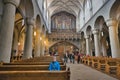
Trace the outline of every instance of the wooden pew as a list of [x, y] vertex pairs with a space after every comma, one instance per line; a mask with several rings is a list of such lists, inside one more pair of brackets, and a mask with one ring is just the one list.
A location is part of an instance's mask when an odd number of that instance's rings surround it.
[[93, 57], [88, 57], [87, 61], [87, 65], [90, 66], [92, 66], [92, 61]]
[[84, 57], [83, 59], [83, 63], [87, 65], [88, 63], [88, 57]]
[[106, 63], [106, 67], [105, 72], [112, 75], [116, 75], [117, 73], [117, 59], [113, 58], [109, 58], [105, 61], [108, 61]]
[[98, 69], [98, 67], [99, 57], [93, 57], [92, 62], [92, 67], [96, 69]]
[[[25, 59], [18, 61], [12, 61], [15, 62], [49, 62], [53, 61], [53, 57], [37, 57], [35, 58]], [[58, 57], [57, 61], [62, 62], [62, 60]]]
[[101, 62], [100, 60], [104, 57], [93, 57], [92, 62], [92, 66], [93, 68], [98, 69], [98, 63], [99, 65], [99, 71], [100, 69], [101, 64], [99, 64], [99, 60]]
[[36, 71], [32, 70], [34, 71], [0, 71], [0, 80], [70, 80], [70, 71]]
[[17, 80], [15, 79], [20, 80], [29, 80], [27, 79], [32, 80], [70, 80], [70, 69], [68, 68], [64, 65], [63, 64], [62, 60], [59, 60], [61, 68], [61, 70], [59, 71], [48, 71], [48, 69], [49, 65], [48, 65], [53, 59], [53, 57], [48, 57], [50, 58], [46, 57], [42, 58], [38, 57], [40, 58], [28, 59], [17, 61], [12, 62], [14, 63], [2, 63], [2, 65], [0, 67], [0, 80]]
[[106, 62], [107, 58], [103, 57], [104, 58], [99, 58], [98, 69], [98, 70], [103, 71], [105, 72], [106, 64]]
[[117, 63], [117, 71], [116, 76], [117, 74], [118, 79], [120, 79], [120, 58]]
[[[0, 63], [3, 65], [49, 65], [51, 63], [49, 62], [14, 62], [10, 63]], [[64, 63], [62, 62], [58, 62], [61, 64], [59, 65], [64, 65]]]
[[[44, 70], [48, 70], [49, 66], [50, 65], [1, 65], [0, 67], [0, 71], [24, 71], [37, 70], [35, 71], [39, 70], [43, 71]], [[66, 70], [66, 66], [64, 65], [60, 65], [61, 69], [62, 70]]]

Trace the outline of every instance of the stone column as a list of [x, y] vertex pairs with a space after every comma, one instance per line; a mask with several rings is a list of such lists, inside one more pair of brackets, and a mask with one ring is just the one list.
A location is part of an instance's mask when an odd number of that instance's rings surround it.
[[89, 40], [89, 36], [87, 35], [85, 36], [86, 42], [86, 55], [91, 55], [90, 52], [90, 47]]
[[45, 53], [45, 49], [44, 40], [43, 38], [41, 45], [42, 44], [41, 48], [42, 52], [43, 53], [41, 53], [43, 57]]
[[81, 47], [82, 53], [86, 55], [85, 50], [85, 43], [84, 38], [81, 42]]
[[35, 43], [35, 52], [34, 56], [37, 57], [41, 56], [40, 55], [40, 31], [38, 29], [37, 32]]
[[118, 28], [118, 24], [117, 20], [113, 19], [110, 19], [106, 21], [108, 28], [109, 26], [109, 31], [110, 43], [111, 47], [112, 57], [115, 58], [119, 57], [120, 59], [120, 48], [119, 44], [120, 46], [118, 36], [118, 30], [117, 32]]
[[10, 62], [11, 52], [12, 43], [13, 35], [14, 25], [15, 17], [16, 7], [18, 7], [20, 2], [20, 0], [3, 0], [4, 4], [4, 8], [2, 20], [0, 30], [0, 61], [6, 62]]
[[26, 22], [27, 22], [26, 34], [25, 41], [24, 50], [23, 57], [24, 59], [31, 58], [32, 58], [32, 43], [33, 39], [32, 41], [33, 37], [33, 31], [34, 23], [34, 19], [30, 18], [27, 18]]
[[103, 56], [107, 56], [106, 45], [106, 41], [107, 40], [103, 39], [102, 44], [102, 50]]
[[16, 56], [18, 52], [18, 36], [17, 35], [19, 34], [15, 33], [15, 36], [17, 36], [12, 39], [14, 39], [13, 42], [13, 50], [11, 56]]
[[93, 32], [94, 36], [94, 40], [95, 50], [95, 56], [102, 56], [100, 51], [100, 47], [98, 35], [98, 30], [94, 29]]

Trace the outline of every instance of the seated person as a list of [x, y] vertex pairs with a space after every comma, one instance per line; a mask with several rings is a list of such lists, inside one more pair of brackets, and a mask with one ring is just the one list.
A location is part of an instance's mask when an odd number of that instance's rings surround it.
[[54, 55], [53, 60], [54, 61], [50, 62], [49, 69], [51, 71], [60, 71], [60, 65], [58, 61], [57, 61], [55, 56]]

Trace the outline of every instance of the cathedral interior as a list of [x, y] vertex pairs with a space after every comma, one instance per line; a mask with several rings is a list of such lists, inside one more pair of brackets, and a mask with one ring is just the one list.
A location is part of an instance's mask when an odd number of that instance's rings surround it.
[[[9, 65], [11, 65], [10, 63], [22, 61], [25, 62], [31, 60], [29, 59], [36, 61], [39, 57], [42, 63], [46, 57], [46, 60], [51, 60], [51, 56], [55, 55], [61, 59], [63, 59], [66, 53], [70, 54], [74, 53], [76, 61], [78, 59], [77, 57], [80, 53], [80, 65], [85, 65], [95, 67], [96, 65], [99, 66], [99, 60], [103, 59], [104, 58], [106, 63], [105, 63], [108, 68], [105, 67], [105, 71], [112, 75], [111, 71], [114, 70], [115, 73], [113, 73], [116, 79], [111, 79], [113, 78], [105, 79], [110, 80], [115, 80], [117, 79], [120, 80], [120, 0], [0, 0], [0, 71], [4, 71], [2, 67], [1, 66], [5, 64], [9, 63]], [[50, 79], [41, 77], [39, 78], [32, 77], [31, 80], [35, 79], [38, 80], [94, 80], [92, 79], [77, 79], [68, 78], [68, 75], [66, 79], [60, 78], [61, 79], [56, 78], [52, 79], [50, 76]], [[1, 72], [0, 73], [0, 80], [14, 80], [18, 79], [19, 80], [18, 77], [14, 78], [10, 76], [6, 72], [6, 75]], [[35, 72], [36, 76], [40, 74], [41, 75], [43, 74]], [[20, 79], [27, 80], [28, 80], [28, 78], [22, 78]], [[68, 61], [67, 65], [71, 64]], [[57, 74], [54, 74], [53, 76], [57, 76]], [[6, 76], [7, 74], [9, 77], [8, 79]], [[5, 69], [7, 68], [6, 65], [5, 65]], [[98, 63], [95, 63], [95, 59], [96, 61]], [[98, 79], [93, 79], [96, 80], [100, 80]], [[104, 79], [99, 79], [102, 80], [106, 80]], [[73, 65], [77, 65], [79, 64], [75, 64]], [[50, 74], [52, 75], [52, 73], [48, 73]], [[22, 76], [20, 77], [24, 77], [26, 76]], [[62, 76], [60, 73], [59, 74]]]

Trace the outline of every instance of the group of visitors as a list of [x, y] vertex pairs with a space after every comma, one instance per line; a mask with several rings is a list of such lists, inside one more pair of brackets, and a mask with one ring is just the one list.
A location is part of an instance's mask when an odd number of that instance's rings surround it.
[[[76, 60], [78, 64], [82, 61], [81, 60], [82, 56], [83, 58], [83, 54], [78, 53], [80, 52], [75, 52], [69, 53], [67, 50], [66, 53], [64, 55], [64, 63], [68, 63], [68, 59], [69, 61], [69, 62], [74, 64], [75, 62]], [[50, 62], [49, 66], [49, 70], [52, 71], [60, 71], [60, 64], [56, 59], [56, 55], [50, 55], [53, 56], [53, 61]]]
[[75, 52], [69, 53], [67, 50], [66, 53], [64, 55], [64, 62], [67, 63], [68, 63], [69, 60], [71, 64], [72, 62], [74, 64], [76, 60], [78, 64], [80, 63], [81, 59], [81, 54], [79, 52]]
[[49, 54], [51, 56], [58, 56], [58, 52], [56, 51], [52, 51], [54, 52], [50, 51]]

